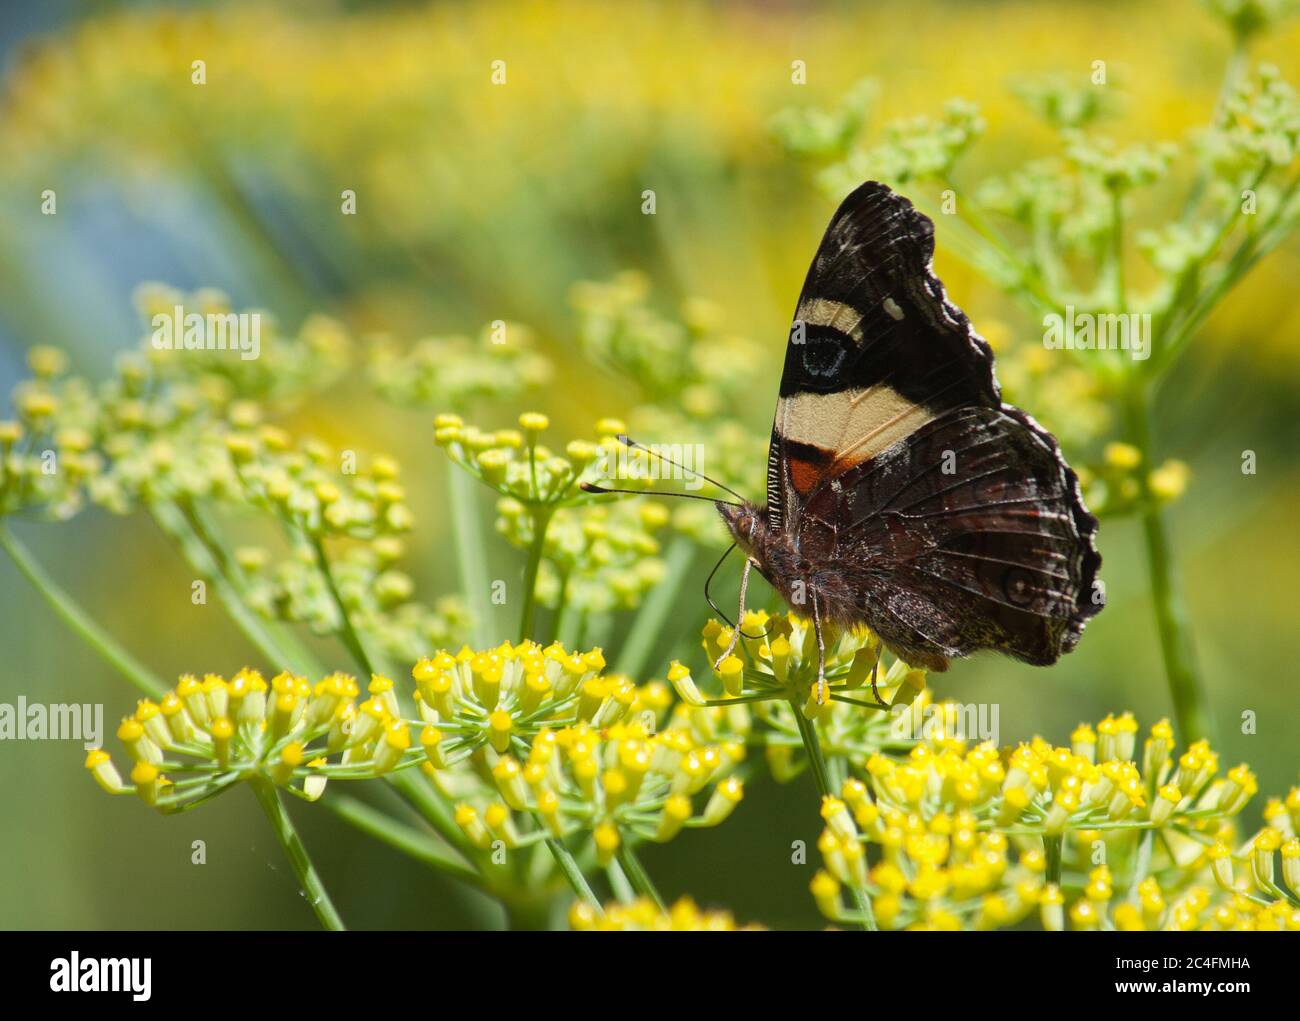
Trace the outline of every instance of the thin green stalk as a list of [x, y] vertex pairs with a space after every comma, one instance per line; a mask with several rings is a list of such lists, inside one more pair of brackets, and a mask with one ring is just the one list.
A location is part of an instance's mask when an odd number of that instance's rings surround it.
[[[166, 685], [155, 674], [132, 657], [112, 636], [102, 629], [68, 593], [53, 580], [25, 546], [0, 521], [0, 543], [24, 575], [49, 603], [61, 619], [137, 689], [146, 695], [157, 699], [166, 689]], [[404, 772], [385, 778], [450, 845], [464, 852], [468, 844], [463, 832], [431, 789], [417, 778]], [[245, 605], [235, 600], [226, 602], [226, 607], [250, 641], [257, 643], [247, 629], [250, 619]], [[286, 662], [285, 657], [272, 645], [267, 651], [274, 662]], [[463, 879], [467, 878], [454, 869], [446, 868], [449, 873]], [[411, 849], [389, 840], [393, 846], [411, 853]], [[344, 813], [338, 813], [354, 825], [358, 822]], [[431, 864], [433, 860], [423, 855], [414, 855]], [[310, 669], [311, 674], [319, 674], [319, 669]]]
[[451, 465], [448, 485], [452, 523], [460, 583], [473, 617], [473, 643], [481, 649], [491, 643], [490, 620], [492, 612], [489, 571], [480, 521], [474, 498], [474, 479], [455, 465]]
[[280, 799], [278, 792], [268, 779], [257, 777], [248, 781], [254, 792], [298, 878], [302, 890], [324, 929], [341, 932], [345, 927], [311, 861], [309, 856]]
[[1207, 737], [1214, 744], [1214, 723], [1204, 685], [1197, 669], [1188, 620], [1175, 579], [1174, 558], [1162, 510], [1150, 490], [1149, 475], [1151, 465], [1150, 412], [1148, 390], [1135, 378], [1126, 392], [1126, 412], [1129, 441], [1140, 451], [1142, 468], [1139, 478], [1141, 501], [1140, 517], [1144, 533], [1149, 583], [1167, 681], [1181, 737], [1186, 743]]
[[156, 675], [133, 656], [92, 618], [46, 571], [25, 546], [14, 536], [5, 523], [0, 522], [0, 543], [20, 571], [64, 622], [141, 693], [157, 698], [166, 690], [166, 686]]
[[407, 803], [450, 845], [455, 848], [469, 861], [474, 862], [476, 850], [466, 836], [462, 828], [456, 824], [453, 815], [437, 791], [419, 774], [414, 771], [404, 771], [391, 774], [387, 777], [388, 782]]
[[833, 795], [829, 774], [814, 721], [807, 719], [798, 703], [792, 700], [791, 705], [805, 750], [809, 758], [811, 768], [821, 796], [826, 797]]
[[308, 655], [304, 654], [286, 656], [281, 644], [273, 637], [265, 621], [246, 603], [238, 589], [221, 568], [218, 553], [210, 539], [206, 539], [195, 527], [195, 519], [174, 504], [158, 503], [151, 507], [151, 514], [158, 526], [172, 541], [188, 564], [210, 584], [230, 616], [245, 636], [276, 670], [290, 665], [296, 672], [318, 676], [321, 671]]
[[558, 640], [563, 627], [568, 608], [569, 587], [570, 573], [561, 571], [559, 579], [559, 591], [556, 605], [551, 621], [550, 634], [552, 638]]
[[626, 876], [637, 893], [652, 900], [660, 911], [666, 911], [665, 904], [655, 885], [628, 842], [624, 839], [620, 843], [617, 853], [618, 860]]
[[1127, 899], [1135, 904], [1140, 899], [1138, 889], [1149, 873], [1154, 845], [1155, 833], [1154, 829], [1143, 832], [1139, 838], [1134, 858], [1133, 873], [1130, 880]]
[[1110, 256], [1116, 311], [1124, 314], [1127, 298], [1124, 264], [1124, 228], [1122, 192], [1119, 187], [1111, 187], [1112, 245]]
[[614, 898], [617, 902], [625, 904], [635, 900], [636, 894], [627, 876], [617, 860], [611, 860], [605, 868], [605, 872]]
[[537, 603], [536, 587], [546, 535], [552, 513], [548, 508], [533, 507], [530, 511], [533, 534], [524, 576], [524, 599], [519, 630], [519, 642], [531, 638]]
[[1046, 882], [1057, 885], [1061, 884], [1063, 836], [1059, 834], [1044, 834], [1042, 838], [1043, 842], [1046, 862]]
[[553, 837], [548, 837], [546, 843], [562, 873], [575, 894], [603, 916], [603, 909], [588, 883], [576, 861], [560, 839]]
[[660, 583], [652, 589], [644, 601], [623, 644], [614, 672], [632, 677], [639, 677], [657, 640], [663, 631], [666, 620], [677, 604], [677, 597], [694, 553], [693, 544], [685, 536], [679, 536], [670, 543], [665, 558], [666, 575]]
[[1300, 187], [1300, 173], [1280, 192], [1275, 209], [1263, 225], [1255, 229], [1228, 258], [1211, 283], [1196, 295], [1187, 312], [1178, 320], [1156, 355], [1147, 364], [1148, 375], [1158, 376], [1175, 361], [1206, 317], [1258, 261], [1280, 244], [1295, 226], [1294, 222], [1284, 222], [1291, 202]]
[[331, 794], [319, 802], [358, 830], [435, 869], [479, 888], [483, 887], [482, 876], [459, 856], [431, 840], [426, 834], [393, 818], [352, 796]]
[[216, 580], [219, 594], [227, 606], [235, 604], [240, 614], [249, 616], [254, 632], [263, 636], [258, 648], [269, 647], [279, 658], [278, 662], [286, 662], [298, 672], [318, 677], [324, 673], [320, 665], [292, 631], [277, 622], [267, 620], [248, 607], [246, 581], [240, 569], [226, 553], [226, 545], [213, 525], [207, 521], [200, 506], [192, 502], [187, 502], [180, 507], [185, 520], [197, 538], [208, 551], [219, 570]]
[[340, 637], [344, 644], [368, 677], [376, 673], [373, 662], [367, 653], [353, 624], [334, 577], [322, 540], [319, 536], [313, 535], [308, 537], [313, 550], [317, 566], [327, 586], [340, 617]]
[[[798, 727], [800, 735], [822, 798], [833, 795], [829, 774], [814, 721], [807, 719], [798, 703], [792, 700], [791, 705]], [[863, 890], [850, 885], [850, 891], [859, 915], [862, 928], [869, 931], [876, 931], [877, 927], [869, 898]]]

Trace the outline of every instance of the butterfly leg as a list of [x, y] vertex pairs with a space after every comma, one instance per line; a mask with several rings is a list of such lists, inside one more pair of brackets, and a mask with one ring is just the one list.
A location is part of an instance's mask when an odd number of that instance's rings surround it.
[[733, 629], [731, 637], [726, 649], [714, 662], [713, 667], [716, 670], [720, 669], [721, 665], [733, 652], [740, 638], [744, 615], [748, 579], [753, 560], [746, 558], [741, 579], [739, 593], [739, 604], [735, 627]]
[[819, 706], [825, 704], [827, 695], [827, 686], [825, 678], [825, 649], [816, 591], [814, 588], [812, 592], [813, 612], [813, 618], [818, 651], [818, 668], [816, 701]]
[[881, 657], [883, 650], [883, 642], [878, 645], [875, 659], [872, 670], [871, 679], [871, 685], [873, 696], [878, 704], [883, 707], [887, 707], [888, 704], [881, 698], [877, 686], [878, 671]]

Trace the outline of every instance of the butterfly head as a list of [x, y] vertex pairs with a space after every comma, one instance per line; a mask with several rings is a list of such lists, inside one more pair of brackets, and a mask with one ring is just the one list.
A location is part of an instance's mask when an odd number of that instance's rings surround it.
[[741, 503], [717, 502], [715, 505], [736, 543], [747, 556], [762, 563], [765, 559], [764, 552], [769, 544], [770, 540], [766, 510], [747, 501]]

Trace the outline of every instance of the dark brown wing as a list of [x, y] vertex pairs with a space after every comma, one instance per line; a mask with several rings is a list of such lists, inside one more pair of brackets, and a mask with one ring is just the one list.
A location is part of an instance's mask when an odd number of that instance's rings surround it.
[[1002, 403], [991, 352], [932, 272], [933, 224], [902, 198], [881, 184], [867, 183], [847, 198], [834, 217], [804, 286], [787, 355], [769, 460], [769, 522], [792, 533], [801, 554], [821, 571], [817, 583], [828, 615], [845, 623], [867, 621], [908, 660], [941, 668], [948, 658], [992, 647], [1034, 664], [1048, 664], [1075, 646], [1087, 620], [1101, 610], [1095, 519], [1083, 504], [1078, 482], [1051, 435], [1020, 410]]
[[811, 494], [798, 519], [799, 550], [812, 564], [829, 564], [844, 582], [827, 611], [845, 621], [867, 621], [900, 651], [918, 651], [942, 659], [992, 647], [1036, 665], [1048, 665], [1075, 646], [1086, 623], [1102, 606], [1097, 580], [1100, 558], [1095, 547], [1096, 520], [1083, 506], [1076, 479], [1051, 435], [1015, 408], [976, 408], [954, 409], [933, 420], [880, 455], [845, 472]]

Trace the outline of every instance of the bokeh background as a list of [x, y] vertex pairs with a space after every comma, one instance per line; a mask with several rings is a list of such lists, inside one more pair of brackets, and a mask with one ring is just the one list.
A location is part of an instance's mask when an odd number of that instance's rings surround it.
[[[572, 284], [640, 269], [665, 309], [695, 295], [718, 303], [730, 330], [761, 342], [772, 361], [744, 414], [757, 435], [766, 435], [793, 300], [833, 202], [772, 137], [770, 118], [788, 105], [831, 103], [864, 75], [880, 83], [872, 120], [937, 112], [951, 95], [979, 102], [989, 131], [968, 159], [976, 170], [1004, 167], [1049, 140], [1006, 87], [1019, 75], [1109, 63], [1126, 96], [1110, 133], [1126, 141], [1179, 138], [1212, 107], [1228, 51], [1228, 37], [1197, 2], [942, 2], [691, 4], [324, 2], [156, 4], [49, 0], [0, 7], [0, 393], [24, 375], [24, 350], [36, 343], [63, 346], [79, 371], [96, 378], [143, 335], [130, 295], [142, 281], [225, 289], [237, 307], [266, 307], [292, 329], [311, 311], [337, 316], [359, 335], [472, 334], [495, 318], [529, 323], [561, 373], [524, 404], [548, 411], [560, 435], [588, 435], [594, 419], [627, 411], [626, 383], [581, 359], [573, 341]], [[1297, 779], [1297, 511], [1300, 500], [1300, 247], [1291, 242], [1261, 265], [1217, 312], [1160, 395], [1156, 449], [1191, 465], [1191, 490], [1170, 512], [1197, 649], [1224, 732], [1224, 763], [1251, 762], [1264, 792], [1282, 792]], [[0, 927], [313, 927], [314, 921], [247, 791], [170, 820], [98, 793], [72, 744], [0, 744]], [[1110, 602], [1077, 652], [1048, 673], [990, 657], [955, 667], [942, 690], [967, 702], [999, 702], [1004, 743], [1042, 732], [1062, 742], [1076, 723], [1129, 707], [1146, 724], [1170, 711], [1146, 591], [1137, 523], [1124, 519], [1101, 531]], [[15, 526], [53, 573], [159, 673], [236, 669], [254, 655], [216, 607], [192, 607], [187, 572], [149, 521], [87, 512], [68, 525]], [[785, 787], [757, 782], [729, 823], [643, 855], [667, 898], [686, 893], [773, 926], [820, 926], [802, 874], [790, 877], [788, 819], [806, 815], [809, 843], [818, 832], [808, 780]], [[434, 597], [455, 585], [445, 508], [446, 458], [432, 445], [430, 416], [387, 408], [353, 377], [297, 412], [293, 425], [341, 445], [391, 452], [402, 461], [417, 520], [409, 561], [421, 592]], [[324, 812], [294, 811], [341, 912], [356, 926], [429, 927], [492, 924], [494, 907], [355, 834]], [[8, 561], [0, 558], [0, 700], [104, 702], [108, 729], [135, 696], [63, 628]], [[993, 323], [1012, 340], [1036, 344], [1042, 329], [945, 249], [941, 228], [937, 270], [978, 326]], [[1300, 26], [1292, 24], [1255, 54], [1300, 79]], [[679, 611], [688, 633], [704, 620], [702, 557]], [[519, 569], [520, 554], [492, 535], [490, 557], [502, 576]], [[522, 408], [517, 402], [485, 415], [484, 425], [506, 426]], [[358, 216], [338, 215], [343, 188], [357, 190]], [[43, 189], [58, 191], [58, 216], [39, 215]], [[208, 85], [189, 84], [191, 60], [207, 61]], [[508, 86], [490, 86], [490, 63], [507, 61]], [[208, 865], [190, 865], [192, 840], [207, 841]], [[1241, 475], [1241, 450], [1257, 451], [1258, 475]], [[807, 85], [791, 85], [791, 60], [807, 62]], [[1258, 734], [1239, 733], [1243, 710], [1258, 713]], [[641, 215], [644, 188], [657, 191], [657, 215]]]

